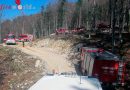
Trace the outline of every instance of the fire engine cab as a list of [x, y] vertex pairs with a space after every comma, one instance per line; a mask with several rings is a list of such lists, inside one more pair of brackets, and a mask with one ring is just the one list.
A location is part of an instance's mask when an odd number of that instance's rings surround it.
[[11, 44], [12, 45], [16, 45], [17, 43], [17, 39], [16, 39], [14, 34], [10, 33], [11, 34], [7, 34], [6, 38], [4, 39], [4, 43], [8, 45]]
[[109, 52], [102, 49], [96, 48], [84, 47], [82, 48], [81, 57], [81, 70], [84, 75], [92, 76], [97, 77], [100, 81], [101, 82], [105, 84], [123, 85], [124, 83], [125, 66], [125, 63], [121, 62], [123, 61], [121, 60], [115, 55]]

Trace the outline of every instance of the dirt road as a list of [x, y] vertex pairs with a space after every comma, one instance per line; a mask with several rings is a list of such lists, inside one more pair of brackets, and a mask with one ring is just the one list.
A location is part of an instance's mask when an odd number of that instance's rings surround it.
[[74, 71], [75, 71], [74, 67], [72, 66], [70, 62], [69, 63], [66, 57], [67, 56], [61, 55], [57, 53], [51, 49], [51, 50], [48, 48], [43, 47], [41, 48], [37, 48], [31, 47], [25, 46], [27, 47], [17, 47], [21, 50], [23, 50], [21, 51], [30, 55], [36, 56], [40, 58], [46, 62], [47, 64], [47, 68], [49, 72], [53, 72], [51, 71], [54, 70], [59, 73], [63, 72]]

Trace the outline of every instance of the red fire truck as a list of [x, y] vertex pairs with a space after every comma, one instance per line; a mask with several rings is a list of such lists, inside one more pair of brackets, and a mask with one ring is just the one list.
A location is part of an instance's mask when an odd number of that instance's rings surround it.
[[124, 84], [125, 70], [125, 63], [121, 60], [115, 55], [109, 52], [102, 49], [96, 48], [84, 47], [82, 48], [81, 57], [81, 70], [84, 75], [92, 76], [97, 77], [100, 81], [101, 82], [104, 84], [122, 85]]
[[26, 42], [34, 40], [33, 39], [33, 35], [29, 34], [20, 34], [19, 37], [19, 41], [25, 41]]
[[64, 28], [58, 28], [60, 29], [56, 29], [55, 34], [56, 32], [56, 35], [62, 34], [66, 34], [70, 32], [66, 29]]
[[13, 33], [9, 33], [8, 35], [7, 33], [5, 40], [4, 38], [4, 43], [8, 45], [11, 44], [12, 45], [16, 45], [18, 40], [16, 38], [14, 34]]

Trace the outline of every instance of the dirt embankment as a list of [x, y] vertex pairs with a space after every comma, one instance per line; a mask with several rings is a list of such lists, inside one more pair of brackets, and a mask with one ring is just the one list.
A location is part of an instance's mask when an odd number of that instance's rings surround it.
[[4, 47], [0, 47], [0, 90], [26, 90], [31, 86], [37, 81], [45, 74], [46, 70], [45, 62], [38, 58], [39, 57], [29, 55], [24, 53], [20, 51], [15, 49], [15, 48]]

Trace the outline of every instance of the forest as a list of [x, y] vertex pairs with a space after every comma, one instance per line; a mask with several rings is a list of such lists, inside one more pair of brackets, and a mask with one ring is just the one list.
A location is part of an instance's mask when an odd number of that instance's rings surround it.
[[[97, 29], [97, 25], [101, 23], [103, 23], [109, 26], [110, 29], [114, 29], [117, 27], [121, 28], [119, 30], [121, 33], [122, 31], [120, 30], [124, 30], [123, 27], [126, 27], [127, 31], [129, 31], [129, 0], [78, 0], [75, 2], [71, 2], [67, 0], [54, 0], [54, 2], [50, 3], [46, 6], [42, 6], [41, 9], [41, 11], [39, 13], [27, 16], [27, 15], [21, 14], [22, 15], [15, 18], [16, 19], [2, 21], [2, 11], [0, 11], [0, 40], [1, 42], [3, 37], [4, 38], [7, 33], [13, 33], [17, 36], [22, 33], [25, 34], [23, 33], [33, 34], [35, 38], [40, 38], [45, 36], [49, 36], [50, 34], [54, 33], [56, 29], [63, 28], [70, 30], [74, 30], [72, 29], [77, 28], [83, 27], [87, 30], [91, 30], [96, 31]], [[22, 13], [22, 11], [19, 12]]]

